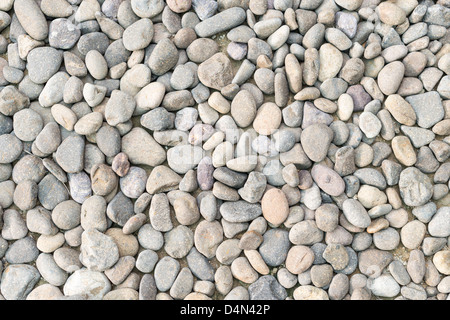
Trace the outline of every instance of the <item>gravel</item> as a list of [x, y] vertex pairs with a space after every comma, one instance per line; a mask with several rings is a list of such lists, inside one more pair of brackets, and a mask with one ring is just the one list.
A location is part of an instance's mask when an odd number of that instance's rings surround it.
[[371, 299], [446, 300], [450, 292], [448, 239], [450, 235], [449, 180], [450, 135], [448, 10], [447, 2], [333, 0], [274, 1], [152, 0], [41, 0], [5, 0], [0, 3], [0, 178], [0, 214], [2, 221], [0, 244], [0, 298], [8, 300], [49, 300], [54, 299], [121, 300], [194, 299], [211, 300], [367, 300]]

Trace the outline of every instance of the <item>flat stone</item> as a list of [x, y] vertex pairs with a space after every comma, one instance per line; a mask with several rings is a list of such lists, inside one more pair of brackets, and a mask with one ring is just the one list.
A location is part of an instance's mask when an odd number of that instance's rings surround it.
[[171, 40], [165, 38], [158, 42], [151, 55], [148, 61], [148, 65], [154, 75], [162, 75], [174, 67], [178, 60], [178, 52], [175, 46]]
[[245, 20], [246, 16], [245, 12], [242, 8], [234, 7], [225, 10], [204, 20], [196, 25], [194, 29], [199, 37], [206, 38], [221, 32], [229, 30], [241, 24]]
[[431, 127], [442, 119], [444, 115], [442, 104], [442, 100], [437, 92], [428, 92], [426, 93], [420, 94], [406, 97], [406, 101], [411, 105], [415, 112], [417, 117], [417, 123], [420, 127], [425, 128], [429, 128]]
[[41, 10], [40, 6], [31, 0], [20, 0], [14, 3], [14, 11], [19, 21], [26, 32], [36, 40], [44, 40], [48, 35], [48, 28], [46, 18]]
[[334, 135], [332, 130], [327, 126], [323, 124], [314, 124], [307, 127], [302, 133], [301, 138], [301, 142], [304, 150], [307, 155], [311, 160], [315, 162], [319, 162], [323, 160], [328, 152], [328, 148], [332, 140]]
[[167, 153], [167, 158], [169, 166], [171, 169], [180, 174], [184, 174], [198, 165], [198, 164], [204, 156], [204, 152], [202, 148], [197, 146], [189, 145], [180, 145], [169, 149]]
[[232, 222], [247, 222], [252, 220], [256, 218], [262, 214], [262, 210], [259, 204], [252, 204], [245, 201], [241, 201], [229, 202], [224, 202], [220, 207], [220, 212], [225, 220]]
[[76, 270], [67, 280], [63, 288], [64, 294], [69, 296], [86, 295], [90, 299], [95, 299], [99, 300], [103, 298], [104, 295], [111, 290], [111, 284], [107, 277], [101, 272], [96, 271], [92, 271], [88, 269]]
[[81, 249], [81, 262], [91, 270], [94, 271], [104, 271], [114, 265], [119, 258], [119, 254], [117, 246], [111, 237], [105, 235], [94, 229], [83, 231]]
[[399, 186], [400, 190], [400, 194], [403, 200], [407, 205], [416, 207], [424, 204], [430, 200], [432, 195], [432, 187], [430, 179], [418, 169], [413, 167], [411, 167], [403, 170], [400, 175]]
[[141, 128], [134, 128], [122, 138], [122, 152], [127, 154], [131, 163], [137, 165], [141, 164], [143, 165], [156, 166], [163, 163], [166, 159], [166, 153], [164, 149], [157, 143], [151, 135]]
[[270, 275], [266, 275], [261, 277], [256, 281], [250, 285], [248, 290], [249, 294], [250, 300], [283, 300], [287, 297], [287, 293], [285, 289], [279, 283], [276, 278]]
[[30, 51], [27, 57], [27, 63], [28, 74], [30, 78], [34, 83], [39, 84], [43, 84], [49, 80], [59, 69], [62, 62], [63, 55], [56, 49], [49, 47], [39, 47]]
[[357, 200], [351, 199], [346, 199], [343, 204], [343, 212], [348, 221], [352, 224], [358, 227], [365, 228], [369, 226], [371, 221], [369, 216], [366, 210], [361, 203]]
[[344, 192], [345, 188], [345, 184], [343, 180], [338, 173], [326, 166], [319, 164], [317, 164], [312, 167], [311, 174], [313, 179], [316, 183], [323, 191], [332, 196], [339, 196]]
[[450, 227], [448, 221], [448, 217], [450, 213], [449, 208], [447, 207], [442, 207], [438, 209], [436, 213], [431, 220], [428, 225], [428, 231], [432, 237], [447, 237], [447, 235], [450, 231]]
[[25, 300], [28, 295], [40, 279], [40, 274], [38, 270], [34, 267], [30, 265], [24, 264], [13, 264], [5, 268], [4, 273], [2, 273], [2, 280], [1, 287], [2, 295], [8, 300]]
[[233, 72], [231, 66], [231, 62], [225, 54], [221, 53], [217, 53], [205, 61], [200, 64], [198, 68], [198, 74], [199, 80], [206, 86], [218, 90], [220, 90], [227, 85], [230, 84], [234, 77]]

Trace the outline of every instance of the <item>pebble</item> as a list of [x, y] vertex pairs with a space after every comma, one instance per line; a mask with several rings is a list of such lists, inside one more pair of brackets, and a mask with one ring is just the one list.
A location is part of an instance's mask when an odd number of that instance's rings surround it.
[[311, 285], [304, 285], [306, 286], [301, 286], [294, 290], [294, 300], [329, 300], [328, 293], [324, 290]]
[[82, 269], [74, 272], [67, 280], [63, 288], [63, 293], [68, 296], [85, 295], [89, 299], [95, 299], [99, 300], [103, 298], [111, 289], [111, 284], [107, 277], [101, 272], [91, 270], [87, 269]]
[[112, 238], [94, 229], [89, 229], [83, 232], [82, 237], [81, 252], [80, 261], [91, 270], [96, 271], [104, 271], [113, 266], [119, 260], [119, 252], [117, 246]]
[[36, 260], [36, 266], [39, 271], [45, 280], [52, 285], [59, 286], [63, 285], [66, 281], [68, 276], [66, 272], [60, 268], [58, 266], [53, 258], [52, 254], [41, 253]]
[[[407, 0], [367, 4], [361, 0], [295, 1], [130, 0], [62, 0], [52, 1], [10, 0], [0, 3], [0, 42], [0, 133], [0, 211], [3, 221], [0, 256], [5, 258], [0, 289], [5, 299], [140, 299], [144, 300], [277, 299], [353, 299], [445, 299], [448, 291], [448, 181], [448, 85], [447, 10], [444, 3], [422, 4]], [[408, 251], [404, 256], [396, 254], [401, 247]]]
[[[443, 110], [441, 99], [437, 92], [428, 92], [426, 93], [410, 96], [405, 99], [411, 105], [415, 112], [418, 119], [417, 123], [420, 127], [425, 128], [429, 128], [431, 127], [442, 119], [444, 115]], [[425, 105], [427, 106], [425, 109]]]
[[214, 281], [214, 269], [206, 258], [201, 254], [198, 251], [194, 246], [190, 251], [186, 258], [187, 258], [187, 262], [189, 267], [194, 275], [201, 280], [208, 281]]
[[33, 1], [27, 0], [20, 0], [14, 3], [14, 11], [16, 15], [18, 20], [26, 32], [36, 40], [44, 40], [48, 35], [48, 28], [46, 19], [38, 4]]
[[7, 164], [11, 163], [17, 159], [20, 155], [22, 152], [23, 147], [23, 143], [15, 136], [8, 134], [4, 134], [0, 136], [0, 144], [1, 148], [0, 155], [0, 159], [2, 164]]
[[219, 245], [223, 240], [223, 230], [220, 223], [216, 222], [202, 221], [198, 225], [194, 234], [194, 242], [196, 247], [199, 252], [209, 259], [216, 255], [216, 251]]
[[206, 19], [197, 24], [194, 28], [198, 36], [206, 38], [221, 32], [229, 30], [241, 24], [245, 20], [246, 16], [245, 11], [241, 8], [237, 7], [233, 7], [225, 10]]
[[122, 137], [122, 151], [128, 156], [130, 163], [137, 165], [141, 164], [145, 165], [154, 166], [160, 164], [166, 160], [166, 153], [164, 149], [157, 143], [151, 135], [141, 128], [134, 128], [128, 133]]
[[276, 228], [269, 230], [263, 234], [263, 242], [260, 246], [258, 250], [262, 257], [265, 263], [269, 266], [278, 266], [286, 259], [290, 245], [289, 242], [289, 236], [287, 231]]
[[443, 274], [448, 275], [450, 271], [447, 264], [450, 252], [447, 250], [439, 250], [433, 257], [433, 263], [439, 272]]
[[428, 177], [419, 170], [413, 167], [410, 167], [403, 170], [400, 175], [399, 185], [400, 193], [402, 199], [407, 205], [416, 207], [425, 204], [432, 196], [432, 187], [431, 182]]
[[241, 201], [225, 202], [220, 206], [220, 212], [223, 218], [229, 222], [247, 222], [252, 220], [256, 218], [262, 214], [262, 210], [260, 205], [248, 203], [240, 200]]
[[221, 53], [217, 53], [212, 56], [200, 64], [198, 68], [198, 77], [202, 84], [208, 87], [213, 89], [220, 90], [227, 85], [230, 84], [233, 79], [233, 73], [231, 67], [231, 62], [225, 54]]
[[149, 273], [153, 271], [156, 264], [158, 260], [158, 256], [156, 252], [152, 250], [143, 250], [143, 251], [139, 253], [138, 257], [136, 260], [136, 268], [140, 271], [144, 273]]
[[62, 62], [62, 56], [60, 52], [54, 48], [48, 47], [39, 47], [30, 51], [27, 57], [27, 64], [28, 74], [31, 81], [37, 84], [43, 84], [47, 82], [58, 70]]
[[275, 277], [270, 275], [266, 275], [261, 277], [256, 281], [251, 284], [248, 289], [248, 292], [250, 300], [283, 300], [287, 297], [287, 293], [284, 287], [282, 287]]
[[330, 263], [334, 270], [335, 270], [339, 271], [344, 269], [349, 263], [349, 256], [347, 251], [344, 246], [343, 246], [339, 244], [329, 244], [327, 246], [322, 254], [322, 257], [329, 263]]
[[399, 285], [392, 276], [388, 275], [382, 275], [372, 280], [371, 278], [369, 281], [369, 287], [373, 294], [383, 297], [395, 297], [400, 291], [400, 287]]
[[27, 236], [27, 237], [17, 240], [13, 244], [9, 246], [5, 254], [5, 259], [7, 263], [14, 264], [22, 264], [29, 263], [37, 258], [39, 254], [39, 251], [36, 246], [36, 241], [32, 238]]
[[174, 67], [177, 62], [178, 58], [178, 52], [173, 42], [166, 38], [160, 41], [153, 50], [151, 55], [148, 61], [148, 65], [153, 74], [160, 75], [164, 74], [168, 71], [173, 67]]
[[231, 270], [233, 277], [245, 283], [250, 284], [255, 282], [258, 278], [258, 274], [253, 268], [246, 257], [239, 257], [234, 260], [231, 265]]
[[431, 219], [431, 220], [428, 225], [428, 232], [431, 236], [436, 237], [447, 237], [447, 235], [450, 231], [450, 227], [448, 223], [448, 219], [446, 218], [450, 213], [448, 209], [448, 207], [440, 207], [436, 212]]
[[324, 124], [329, 125], [332, 121], [332, 117], [327, 113], [322, 111], [317, 108], [312, 104], [308, 102], [307, 101], [304, 105], [303, 112], [302, 129], [304, 129], [310, 125], [313, 124]]
[[173, 203], [174, 210], [175, 212], [176, 218], [181, 224], [185, 225], [189, 225], [193, 224], [199, 220], [200, 216], [199, 210], [196, 202], [194, 197], [188, 194], [175, 199]]
[[289, 206], [285, 194], [281, 190], [274, 188], [275, 189], [268, 190], [263, 196], [261, 200], [261, 207], [263, 215], [268, 222], [274, 225], [279, 225], [285, 221], [289, 213]]
[[52, 174], [48, 174], [38, 183], [38, 199], [44, 208], [50, 210], [54, 209], [55, 206], [61, 202], [69, 199], [69, 193], [64, 185], [57, 179]]
[[344, 192], [345, 188], [345, 184], [343, 179], [333, 170], [323, 165], [317, 164], [313, 166], [311, 171], [311, 175], [313, 179], [318, 186], [320, 188], [329, 195], [334, 196], [339, 196]]
[[81, 208], [81, 218], [80, 222], [83, 229], [94, 228], [102, 232], [106, 230], [107, 226], [106, 214], [106, 210], [107, 206], [106, 201], [102, 196], [94, 195], [84, 201]]
[[405, 69], [404, 65], [398, 61], [394, 61], [384, 66], [381, 70], [378, 75], [378, 80], [377, 82], [380, 89], [384, 94], [388, 95], [395, 94], [399, 87], [404, 75]]
[[172, 148], [167, 152], [167, 160], [170, 168], [176, 172], [180, 174], [184, 174], [195, 167], [200, 162], [204, 155], [203, 149], [197, 146], [187, 145], [180, 145]]
[[393, 250], [389, 248], [396, 248], [398, 245], [400, 241], [400, 236], [398, 232], [393, 228], [388, 228], [378, 231], [373, 234], [373, 237], [374, 245], [378, 248], [382, 250]]
[[424, 254], [419, 250], [415, 249], [410, 252], [409, 258], [407, 263], [406, 268], [410, 276], [412, 281], [415, 283], [420, 283], [422, 280], [425, 274], [426, 270]]
[[145, 191], [146, 187], [147, 174], [144, 169], [137, 167], [130, 167], [127, 174], [120, 178], [120, 188], [124, 195], [129, 198], [136, 199]]
[[69, 230], [74, 228], [80, 224], [81, 210], [81, 205], [73, 200], [68, 200], [58, 204], [54, 209], [51, 214], [52, 220], [55, 225], [59, 228], [65, 230]]
[[170, 289], [170, 295], [176, 299], [181, 299], [185, 297], [192, 291], [194, 283], [194, 278], [189, 268], [185, 267], [186, 268], [182, 268], [177, 276]]
[[366, 210], [362, 204], [357, 200], [351, 199], [347, 199], [342, 203], [343, 212], [348, 221], [352, 224], [358, 227], [365, 228], [370, 225], [370, 218]]
[[301, 138], [301, 142], [304, 150], [309, 159], [315, 162], [319, 162], [323, 160], [327, 154], [328, 148], [332, 140], [334, 135], [332, 130], [327, 126], [323, 124], [312, 124], [302, 131]]
[[[153, 24], [151, 20], [147, 18], [143, 18], [135, 22], [131, 25], [126, 28], [123, 34], [123, 44], [126, 49], [130, 51], [134, 51], [146, 48], [150, 43], [153, 37], [154, 31]], [[137, 35], [145, 35], [141, 37]]]
[[30, 265], [24, 264], [14, 264], [6, 267], [2, 275], [2, 281], [1, 288], [2, 294], [6, 300], [25, 300], [28, 295], [40, 279], [40, 274], [38, 270], [34, 267]]

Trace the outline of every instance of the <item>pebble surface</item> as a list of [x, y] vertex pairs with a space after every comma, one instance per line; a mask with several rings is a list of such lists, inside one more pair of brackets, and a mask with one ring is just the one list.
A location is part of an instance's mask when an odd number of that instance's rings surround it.
[[0, 239], [0, 299], [15, 300], [85, 299], [90, 300], [190, 300], [367, 300], [372, 299], [449, 300], [450, 174], [449, 1], [273, 0], [128, 0], [5, 0], [0, 2], [0, 215], [2, 224]]

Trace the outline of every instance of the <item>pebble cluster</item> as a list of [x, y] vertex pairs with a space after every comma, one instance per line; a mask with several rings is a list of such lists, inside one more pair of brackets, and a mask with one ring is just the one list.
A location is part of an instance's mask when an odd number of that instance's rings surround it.
[[0, 0], [0, 228], [0, 297], [7, 300], [62, 299], [201, 299], [230, 300], [377, 299], [448, 300], [450, 291], [450, 161], [450, 1], [444, 0], [70, 0]]

